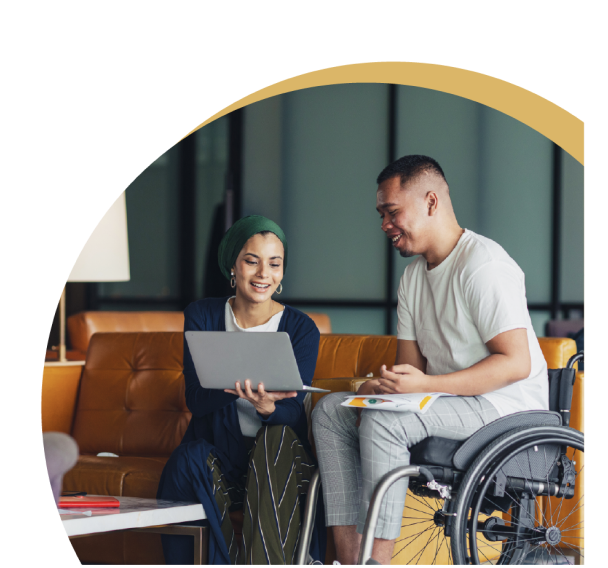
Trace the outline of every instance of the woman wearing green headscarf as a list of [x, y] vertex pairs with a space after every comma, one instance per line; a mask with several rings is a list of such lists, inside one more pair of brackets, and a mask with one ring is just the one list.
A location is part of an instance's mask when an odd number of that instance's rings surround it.
[[[309, 445], [307, 419], [303, 404], [305, 392], [266, 392], [260, 382], [255, 393], [247, 380], [243, 391], [237, 383], [234, 390], [205, 389], [200, 385], [186, 341], [184, 341], [184, 370], [186, 403], [193, 416], [182, 441], [165, 466], [158, 490], [157, 498], [178, 501], [200, 501], [204, 506], [210, 527], [209, 563], [292, 564], [295, 556], [304, 501], [310, 478], [316, 465]], [[237, 221], [227, 232], [220, 243], [218, 260], [223, 274], [230, 282], [235, 294], [227, 298], [200, 300], [189, 305], [185, 312], [185, 331], [271, 332], [286, 331], [289, 335], [303, 383], [310, 386], [314, 374], [319, 344], [319, 332], [313, 321], [303, 313], [276, 301], [271, 297], [282, 292], [282, 280], [287, 267], [288, 249], [284, 233], [276, 223], [262, 216], [250, 216]], [[187, 537], [162, 535], [166, 563], [187, 564], [193, 561], [192, 540]], [[315, 560], [324, 560], [325, 529], [315, 529], [310, 554]], [[242, 547], [238, 542], [238, 530], [242, 521]], [[317, 519], [323, 518], [319, 507]]]

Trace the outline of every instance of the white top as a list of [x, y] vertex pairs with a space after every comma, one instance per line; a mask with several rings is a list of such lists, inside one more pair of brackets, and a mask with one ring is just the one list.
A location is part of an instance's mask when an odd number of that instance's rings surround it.
[[456, 246], [444, 261], [432, 270], [428, 270], [426, 260], [421, 256], [405, 268], [398, 292], [398, 339], [416, 341], [427, 362], [427, 375], [440, 375], [466, 369], [490, 355], [486, 343], [500, 333], [519, 328], [526, 328], [531, 358], [531, 372], [529, 377], [501, 389], [483, 395], [496, 409], [500, 416], [526, 410], [548, 410], [548, 387], [547, 366], [532, 326], [527, 308], [524, 273], [499, 244], [466, 229]]
[[133, 497], [122, 497], [116, 497], [120, 502], [120, 506], [116, 508], [96, 508], [77, 510], [71, 509], [72, 514], [62, 514], [60, 509], [61, 519], [68, 536], [73, 536], [136, 528], [150, 527], [161, 525], [195, 521], [206, 518], [206, 513], [200, 503], [177, 502]]
[[[242, 434], [249, 437], [255, 437], [258, 431], [262, 427], [262, 423], [255, 408], [251, 402], [240, 398], [236, 400], [237, 406], [238, 416]], [[226, 331], [231, 332], [274, 332], [278, 331], [279, 324], [284, 310], [271, 317], [269, 321], [259, 326], [244, 329], [238, 325], [229, 301], [227, 301], [225, 309], [225, 323]]]

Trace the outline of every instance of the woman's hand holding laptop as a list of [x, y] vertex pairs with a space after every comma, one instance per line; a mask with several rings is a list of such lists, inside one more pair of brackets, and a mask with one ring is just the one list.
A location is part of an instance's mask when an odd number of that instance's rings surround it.
[[244, 383], [246, 389], [242, 389], [239, 382], [235, 382], [235, 389], [225, 389], [224, 392], [236, 395], [243, 399], [247, 400], [252, 403], [258, 413], [265, 416], [272, 414], [275, 410], [275, 402], [283, 399], [297, 397], [297, 391], [281, 392], [274, 391], [270, 392], [265, 391], [263, 383], [259, 382], [256, 393], [251, 389], [251, 381], [247, 378]]

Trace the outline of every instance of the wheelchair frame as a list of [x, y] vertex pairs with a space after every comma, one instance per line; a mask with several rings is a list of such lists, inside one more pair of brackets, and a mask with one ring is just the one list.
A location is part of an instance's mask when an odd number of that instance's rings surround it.
[[[582, 548], [571, 542], [584, 527], [564, 528], [564, 522], [554, 518], [554, 512], [545, 514], [540, 506], [537, 512], [538, 498], [545, 498], [550, 507], [551, 498], [561, 498], [560, 513], [564, 499], [571, 499], [575, 494], [576, 478], [580, 472], [575, 471], [576, 461], [566, 456], [567, 450], [584, 452], [584, 434], [568, 427], [574, 377], [574, 364], [583, 358], [583, 351], [570, 358], [565, 369], [573, 372], [555, 380], [550, 376], [550, 405], [560, 411], [562, 425], [527, 426], [511, 428], [497, 436], [478, 452], [466, 471], [427, 464], [403, 466], [387, 473], [379, 482], [371, 498], [361, 542], [358, 564], [379, 564], [371, 556], [375, 530], [382, 501], [391, 485], [404, 477], [410, 477], [410, 492], [418, 496], [444, 500], [443, 509], [435, 511], [432, 521], [451, 540], [448, 549], [454, 564], [480, 564], [477, 542], [481, 533], [486, 542], [503, 543], [500, 550], [489, 546], [499, 553], [498, 564], [520, 564], [529, 553], [551, 547], [567, 559], [558, 546], [562, 542], [575, 553], [575, 564], [580, 563]], [[321, 480], [317, 468], [310, 482], [305, 508], [300, 543], [296, 556], [296, 564], [304, 564], [307, 558]], [[544, 466], [539, 459], [540, 449], [544, 454]], [[468, 439], [493, 426], [489, 424]], [[490, 516], [498, 510], [503, 516]], [[480, 514], [487, 517], [480, 524]], [[509, 524], [502, 518], [507, 515]]]

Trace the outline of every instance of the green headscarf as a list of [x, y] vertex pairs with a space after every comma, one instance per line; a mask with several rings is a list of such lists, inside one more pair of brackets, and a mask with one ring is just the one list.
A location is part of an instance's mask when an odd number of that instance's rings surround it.
[[284, 248], [283, 273], [285, 274], [287, 263], [288, 250], [286, 238], [281, 228], [273, 221], [265, 217], [257, 215], [251, 215], [236, 221], [226, 233], [220, 243], [218, 254], [219, 265], [223, 274], [229, 281], [231, 278], [231, 270], [234, 265], [239, 254], [245, 243], [254, 235], [265, 231], [269, 231], [276, 235], [282, 243]]

